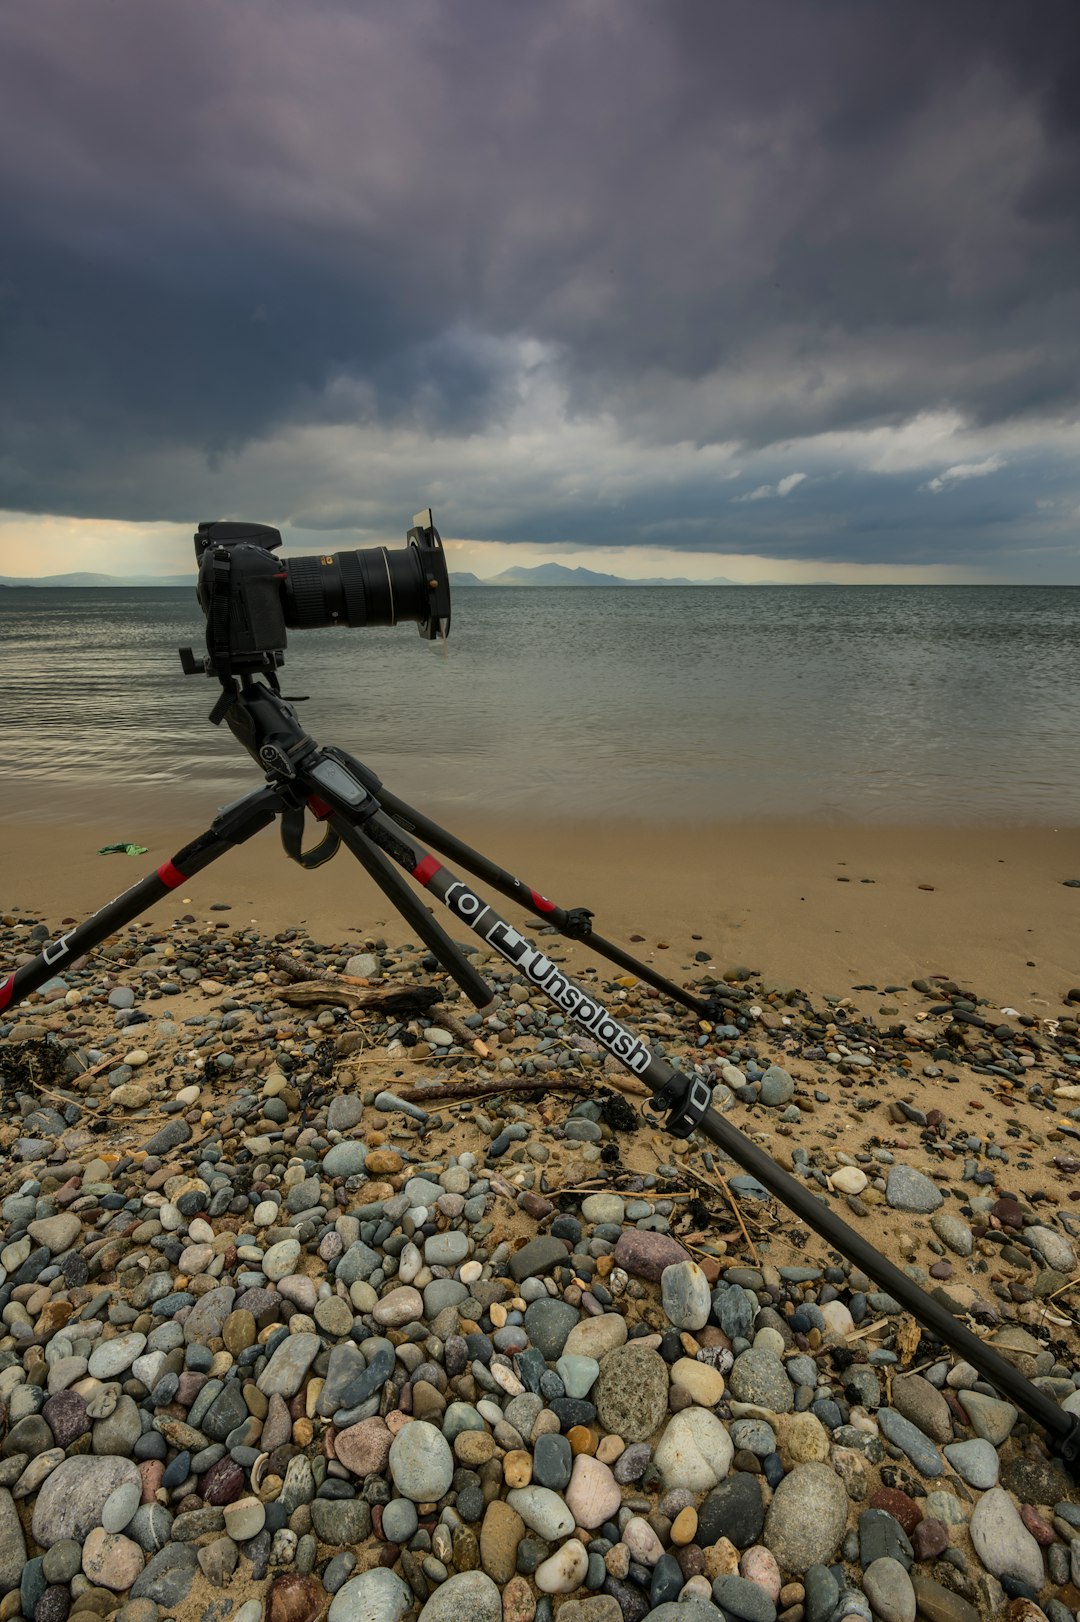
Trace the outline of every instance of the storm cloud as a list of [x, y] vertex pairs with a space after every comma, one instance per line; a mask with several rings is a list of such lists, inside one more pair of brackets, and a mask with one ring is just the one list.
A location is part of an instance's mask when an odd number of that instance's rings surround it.
[[1073, 0], [1038, 5], [772, 0], [751, 7], [715, 0], [402, 0], [392, 6], [312, 0], [35, 0], [0, 19], [0, 508], [154, 522], [229, 511], [357, 536], [398, 532], [416, 506], [435, 499], [447, 534], [533, 543], [659, 546], [828, 559], [1020, 560], [1030, 545], [1074, 578], [1080, 510], [1080, 18]]

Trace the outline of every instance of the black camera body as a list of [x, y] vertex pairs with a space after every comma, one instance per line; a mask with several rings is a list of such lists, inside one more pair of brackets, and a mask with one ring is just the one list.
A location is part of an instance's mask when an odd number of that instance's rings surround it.
[[283, 540], [279, 531], [271, 526], [237, 521], [201, 522], [194, 538], [199, 571], [196, 595], [206, 617], [207, 658], [198, 661], [190, 649], [179, 650], [185, 673], [204, 673], [226, 681], [261, 671], [274, 672], [283, 662], [288, 629], [396, 624], [411, 619], [428, 641], [449, 634], [450, 594], [444, 551], [429, 508], [415, 516], [404, 549], [379, 547], [287, 559], [272, 556]]

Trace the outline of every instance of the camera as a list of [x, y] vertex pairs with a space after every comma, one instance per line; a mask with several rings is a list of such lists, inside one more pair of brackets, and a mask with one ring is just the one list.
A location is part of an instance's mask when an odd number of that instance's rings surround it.
[[199, 567], [196, 595], [206, 617], [207, 657], [198, 661], [190, 649], [179, 650], [185, 673], [204, 673], [224, 680], [261, 671], [274, 671], [283, 663], [287, 630], [334, 626], [391, 626], [407, 620], [416, 623], [421, 636], [429, 640], [449, 634], [450, 590], [443, 546], [429, 508], [415, 516], [404, 548], [375, 547], [293, 558], [274, 558], [273, 553], [283, 543], [280, 531], [268, 525], [239, 521], [200, 522], [194, 541]]

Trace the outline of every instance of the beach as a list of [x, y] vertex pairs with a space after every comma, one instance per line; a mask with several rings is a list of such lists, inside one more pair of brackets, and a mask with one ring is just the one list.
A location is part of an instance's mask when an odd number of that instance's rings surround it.
[[[702, 970], [702, 950], [717, 973], [744, 964], [769, 981], [821, 995], [867, 998], [859, 986], [901, 984], [936, 973], [1021, 1012], [1060, 1011], [1065, 993], [1080, 982], [1080, 891], [1065, 882], [1080, 877], [1080, 828], [863, 827], [802, 821], [662, 826], [621, 821], [544, 822], [472, 814], [445, 821], [452, 831], [560, 905], [590, 907], [597, 931], [656, 965], [671, 979]], [[64, 821], [35, 823], [28, 812], [7, 825], [0, 871], [0, 903], [27, 908], [52, 926], [69, 917], [81, 919], [183, 847], [210, 822], [216, 806], [191, 800], [191, 821], [178, 822], [160, 802], [136, 801], [137, 810], [84, 824], [70, 803]], [[224, 857], [179, 893], [185, 910], [202, 917], [215, 902], [269, 933], [302, 923], [316, 940], [333, 941], [373, 936], [404, 941], [409, 932], [357, 863], [343, 850], [325, 867], [308, 872], [286, 858], [272, 828]], [[101, 846], [124, 839], [149, 846], [144, 857], [97, 854]], [[164, 921], [178, 910], [175, 894], [158, 903], [147, 917]], [[309, 817], [308, 846], [322, 833]]]
[[[896, 1297], [699, 1136], [676, 1141], [643, 1108], [642, 1087], [485, 947], [474, 960], [495, 995], [481, 1017], [431, 965], [384, 899], [344, 855], [310, 874], [286, 860], [269, 829], [158, 904], [3, 1016], [0, 1235], [8, 1409], [0, 1508], [0, 1567], [37, 1619], [116, 1614], [125, 1622], [201, 1622], [230, 1600], [236, 1622], [399, 1622], [412, 1607], [427, 1622], [464, 1612], [497, 1622], [660, 1622], [693, 1599], [712, 1614], [814, 1622], [872, 1595], [878, 1613], [978, 1622], [1018, 1594], [1044, 1601], [1025, 1621], [1069, 1616], [1080, 1601], [1069, 1563], [1080, 1507], [1039, 1426], [908, 1313]], [[593, 907], [598, 928], [668, 976], [721, 1000], [707, 1023], [600, 960], [588, 984], [651, 1047], [707, 1079], [716, 1109], [1011, 1365], [1057, 1402], [1077, 1397], [1076, 1030], [1075, 829], [866, 829], [807, 822], [714, 825], [546, 824], [472, 817], [455, 830], [562, 904]], [[156, 820], [144, 795], [124, 819], [85, 821], [53, 800], [50, 821], [8, 820], [0, 882], [0, 971], [179, 851], [201, 828]], [[546, 934], [542, 947], [561, 968], [586, 976], [586, 950]], [[134, 858], [97, 851], [129, 836], [149, 847]]]
[[[1080, 1404], [1080, 1054], [1080, 838], [1059, 740], [1041, 765], [1013, 750], [1007, 795], [995, 800], [982, 737], [954, 773], [940, 766], [948, 730], [935, 728], [908, 803], [904, 747], [859, 745], [870, 791], [797, 736], [793, 713], [763, 752], [728, 757], [689, 729], [663, 782], [665, 728], [635, 751], [629, 687], [622, 735], [594, 751], [587, 725], [548, 735], [549, 712], [524, 715], [512, 739], [481, 720], [462, 751], [454, 724], [386, 776], [455, 834], [560, 906], [590, 908], [597, 932], [714, 1005], [708, 1021], [475, 883], [477, 890], [656, 1052], [705, 1080], [723, 1117], [873, 1246], [883, 1271], [864, 1270], [699, 1134], [677, 1141], [645, 1107], [644, 1087], [483, 944], [472, 959], [494, 997], [476, 1013], [347, 851], [311, 872], [288, 860], [272, 827], [190, 879], [1, 1017], [0, 1366], [0, 1574], [33, 1622], [114, 1614], [128, 1621], [249, 1622], [453, 1622], [669, 1622], [668, 1603], [764, 1622], [895, 1615], [973, 1622], [1024, 1602], [1023, 1622], [1074, 1617], [1080, 1507], [1039, 1423], [907, 1310], [908, 1280], [1057, 1403]], [[166, 689], [130, 717], [103, 638], [98, 667], [114, 716], [83, 748], [87, 709], [49, 691], [22, 704], [25, 746], [0, 802], [0, 975], [174, 857], [258, 776]], [[454, 940], [476, 940], [433, 902]]]

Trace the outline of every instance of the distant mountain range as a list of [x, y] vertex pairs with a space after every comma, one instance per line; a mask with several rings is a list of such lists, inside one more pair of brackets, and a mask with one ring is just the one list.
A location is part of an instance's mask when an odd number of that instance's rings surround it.
[[708, 580], [694, 580], [683, 577], [626, 578], [611, 574], [592, 571], [581, 567], [571, 568], [555, 563], [531, 567], [512, 567], [493, 577], [481, 578], [469, 573], [451, 573], [450, 580], [453, 586], [518, 587], [567, 587], [582, 588], [613, 587], [734, 585], [738, 583], [724, 577], [714, 577]]
[[[568, 568], [555, 562], [533, 567], [512, 567], [493, 577], [482, 578], [468, 572], [450, 572], [450, 583], [455, 588], [486, 587], [570, 587], [575, 588], [673, 586], [730, 586], [738, 583], [722, 576], [704, 580], [692, 580], [684, 577], [631, 579], [581, 568]], [[39, 577], [20, 577], [0, 576], [0, 587], [71, 588], [107, 588], [130, 587], [182, 588], [195, 589], [195, 574], [160, 577], [117, 577], [100, 573], [80, 572]]]
[[117, 588], [122, 587], [187, 588], [195, 590], [195, 573], [163, 577], [117, 577], [103, 573], [77, 572], [42, 577], [22, 577], [0, 576], [0, 587], [69, 588]]

